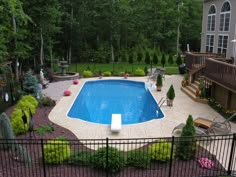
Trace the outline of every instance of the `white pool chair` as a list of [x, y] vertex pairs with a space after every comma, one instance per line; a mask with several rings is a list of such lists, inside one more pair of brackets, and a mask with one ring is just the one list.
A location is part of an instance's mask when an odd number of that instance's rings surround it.
[[119, 132], [120, 131], [122, 127], [122, 123], [121, 114], [112, 114], [111, 127], [111, 131], [114, 132]]

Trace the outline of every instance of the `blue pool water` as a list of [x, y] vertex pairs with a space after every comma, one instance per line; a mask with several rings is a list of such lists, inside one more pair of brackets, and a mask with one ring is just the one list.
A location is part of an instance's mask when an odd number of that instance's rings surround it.
[[147, 121], [159, 118], [163, 118], [164, 116], [158, 105], [148, 89], [146, 87], [144, 82], [140, 82], [124, 80], [99, 80], [95, 81], [87, 81], [82, 88], [70, 109], [67, 115], [72, 118], [78, 118], [86, 121], [103, 124], [111, 124], [111, 120], [112, 114], [122, 114], [122, 124], [133, 124]]

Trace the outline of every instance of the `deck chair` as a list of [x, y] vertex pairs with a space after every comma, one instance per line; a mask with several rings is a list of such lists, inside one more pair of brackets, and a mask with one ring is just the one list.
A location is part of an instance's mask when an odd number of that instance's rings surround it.
[[[231, 132], [231, 126], [229, 121], [233, 119], [236, 115], [236, 113], [235, 113], [229, 117], [222, 122], [218, 122], [213, 120], [213, 121], [208, 119], [199, 117], [194, 120], [195, 129], [196, 131], [196, 135], [201, 136], [205, 136], [219, 134], [227, 134]], [[182, 123], [178, 125], [173, 129], [172, 134], [173, 136], [177, 136], [177, 137], [181, 135], [182, 131], [182, 130], [185, 125], [186, 124]]]
[[221, 122], [215, 121], [216, 120], [211, 120], [204, 118], [199, 117], [194, 120], [194, 124], [195, 126], [200, 128], [207, 129], [209, 131], [213, 132], [215, 134], [227, 134], [231, 132], [231, 126], [230, 122], [235, 116], [236, 118], [236, 113], [233, 114], [228, 118]]

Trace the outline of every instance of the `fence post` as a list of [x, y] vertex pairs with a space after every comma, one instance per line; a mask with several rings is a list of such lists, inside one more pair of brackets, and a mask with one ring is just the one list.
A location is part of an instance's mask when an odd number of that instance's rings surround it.
[[43, 169], [43, 176], [46, 177], [46, 168], [45, 164], [44, 151], [43, 144], [43, 140], [42, 138], [40, 142], [41, 144], [42, 157]]
[[109, 147], [108, 149], [109, 143], [108, 145], [109, 141], [108, 136], [106, 139], [106, 177], [108, 177], [109, 173], [108, 175], [108, 151]]
[[172, 162], [173, 158], [171, 157], [173, 157], [174, 143], [175, 139], [174, 138], [176, 137], [172, 136], [171, 143], [171, 153], [170, 151], [171, 155], [170, 158], [169, 171], [169, 177], [171, 177], [172, 167]]
[[231, 172], [231, 170], [233, 162], [231, 161], [233, 161], [233, 157], [235, 152], [235, 146], [236, 134], [233, 134], [233, 139], [231, 148], [230, 152], [230, 156], [229, 161], [227, 173], [229, 175], [231, 175], [232, 170]]

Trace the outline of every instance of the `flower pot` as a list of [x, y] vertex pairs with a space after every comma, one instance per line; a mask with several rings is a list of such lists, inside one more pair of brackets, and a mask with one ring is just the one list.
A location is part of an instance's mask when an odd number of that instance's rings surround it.
[[160, 86], [156, 85], [156, 89], [157, 91], [161, 91], [162, 87], [163, 86]]
[[167, 106], [168, 106], [172, 107], [173, 105], [173, 100], [167, 99]]

